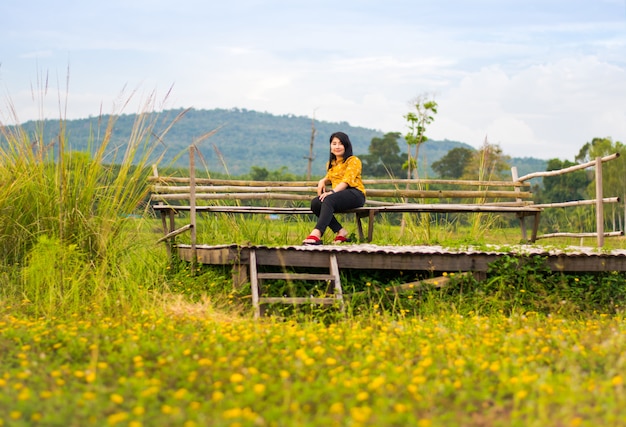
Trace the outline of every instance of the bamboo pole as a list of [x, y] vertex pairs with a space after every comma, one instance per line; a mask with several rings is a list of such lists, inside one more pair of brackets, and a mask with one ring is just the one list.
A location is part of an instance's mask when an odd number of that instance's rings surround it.
[[[502, 191], [457, 190], [397, 190], [371, 189], [367, 191], [367, 197], [402, 198], [430, 198], [437, 199], [455, 198], [468, 199], [497, 198], [528, 199], [532, 198], [532, 194], [528, 192]], [[266, 188], [261, 192], [249, 192], [251, 188], [222, 187], [220, 188], [202, 187], [202, 191], [195, 187], [196, 194], [199, 199], [225, 198], [260, 199], [274, 199], [297, 198], [298, 194], [277, 193], [285, 188]], [[189, 197], [191, 187], [164, 188], [160, 187], [155, 190], [155, 200], [179, 200], [177, 194]], [[307, 194], [300, 194], [301, 198], [309, 199], [315, 196], [313, 191], [293, 191]], [[215, 193], [215, 197], [210, 196]]]
[[[597, 205], [598, 201], [597, 199], [592, 199], [588, 200], [581, 200], [565, 202], [550, 203], [544, 204], [535, 204], [532, 206], [539, 208], [548, 208], [567, 207], [589, 205]], [[608, 198], [603, 198], [602, 201], [604, 203], [619, 203], [621, 199], [618, 197], [610, 197]]]
[[194, 276], [195, 274], [197, 260], [196, 233], [196, 207], [195, 164], [195, 146], [191, 145], [189, 150], [190, 162], [190, 193], [189, 197], [190, 201], [190, 214], [191, 236], [191, 275]]
[[[420, 186], [425, 186], [434, 184], [449, 185], [477, 186], [480, 187], [530, 187], [530, 184], [525, 182], [499, 181], [461, 180], [431, 179], [417, 179], [405, 180], [383, 179], [367, 179], [363, 180], [364, 186], [371, 185], [388, 185], [402, 187], [408, 183]], [[196, 178], [196, 185], [222, 185], [263, 187], [267, 186], [276, 187], [296, 187], [300, 186], [311, 187], [316, 187], [317, 181], [259, 181], [205, 178]], [[151, 176], [147, 180], [175, 184], [180, 184], [189, 183], [190, 177], [159, 177]]]
[[[542, 239], [558, 237], [564, 237], [581, 238], [590, 237], [592, 238], [597, 236], [597, 232], [583, 233], [557, 232], [559, 233], [554, 233], [544, 234], [536, 237], [537, 240]], [[614, 232], [607, 232], [603, 233], [603, 237], [617, 237], [625, 235], [623, 231], [616, 231]]]
[[[527, 241], [526, 217], [521, 215], [520, 214], [519, 219], [521, 228], [522, 240]], [[519, 177], [517, 167], [511, 167], [512, 181], [517, 183]], [[516, 186], [515, 191], [519, 196], [520, 192], [520, 188]], [[515, 202], [521, 203], [522, 199], [519, 197], [517, 197]]]
[[[566, 168], [557, 170], [541, 172], [535, 172], [524, 176], [518, 179], [520, 181], [526, 181], [532, 178], [541, 177], [562, 175], [568, 173], [578, 170], [588, 168], [592, 166], [597, 165], [597, 161], [595, 160], [582, 164], [576, 165]], [[604, 162], [616, 159], [621, 155], [619, 153], [615, 153], [601, 158], [601, 162]]]
[[597, 244], [598, 248], [603, 247], [604, 243], [604, 224], [603, 193], [602, 170], [602, 158], [597, 156], [596, 161], [595, 175], [596, 173], [596, 201], [597, 199], [596, 208], [597, 234]]

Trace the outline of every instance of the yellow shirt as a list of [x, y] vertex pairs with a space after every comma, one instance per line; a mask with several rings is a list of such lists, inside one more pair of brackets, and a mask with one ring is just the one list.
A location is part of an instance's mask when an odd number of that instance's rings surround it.
[[338, 163], [333, 162], [332, 167], [327, 171], [326, 178], [331, 181], [331, 184], [333, 188], [342, 182], [346, 182], [349, 186], [357, 189], [365, 195], [365, 188], [361, 179], [362, 165], [360, 159], [353, 155], [348, 158], [348, 159]]

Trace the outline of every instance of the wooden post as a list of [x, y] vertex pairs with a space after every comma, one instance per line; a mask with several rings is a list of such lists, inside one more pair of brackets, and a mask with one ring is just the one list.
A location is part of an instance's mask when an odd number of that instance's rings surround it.
[[[520, 214], [519, 217], [521, 227], [522, 239], [524, 242], [528, 242], [527, 233], [525, 220], [525, 216]], [[512, 167], [511, 170], [512, 176], [512, 180], [514, 183], [518, 181], [519, 177], [517, 167]], [[514, 189], [516, 193], [520, 193], [520, 187], [516, 186]], [[517, 203], [522, 203], [522, 198], [516, 198]], [[536, 216], [534, 221], [537, 221]]]
[[310, 146], [309, 153], [308, 157], [304, 157], [308, 160], [307, 171], [307, 180], [308, 182], [311, 178], [312, 170], [312, 163], [314, 159], [314, 155], [313, 152], [315, 136], [316, 132], [314, 122], [315, 113], [313, 116], [311, 123], [311, 131]]
[[596, 209], [597, 233], [597, 244], [598, 248], [603, 247], [604, 241], [604, 233], [603, 210], [603, 193], [602, 170], [602, 158], [597, 156], [596, 161], [595, 169], [596, 177]]
[[255, 249], [250, 249], [249, 261], [250, 275], [251, 291], [252, 301], [254, 312], [254, 318], [259, 319], [261, 314], [260, 301], [259, 302], [260, 295], [258, 277], [257, 271], [256, 254]]
[[191, 275], [194, 276], [196, 268], [197, 260], [196, 235], [196, 192], [195, 179], [196, 181], [195, 172], [195, 146], [191, 145], [189, 153], [190, 159], [190, 203], [191, 247]]

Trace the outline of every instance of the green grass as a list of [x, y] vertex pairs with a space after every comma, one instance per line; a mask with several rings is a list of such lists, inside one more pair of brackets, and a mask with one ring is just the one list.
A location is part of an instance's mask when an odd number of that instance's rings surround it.
[[[273, 310], [274, 316], [253, 322], [248, 289], [233, 290], [229, 267], [201, 267], [192, 272], [188, 265], [167, 259], [164, 245], [155, 243], [162, 234], [160, 222], [143, 209], [148, 189], [145, 183], [151, 154], [164, 136], [152, 134], [157, 116], [140, 114], [126, 151], [108, 145], [115, 118], [94, 131], [90, 153], [74, 153], [61, 123], [58, 140], [46, 145], [41, 127], [34, 135], [0, 125], [0, 254], [0, 426], [245, 426], [322, 425], [353, 426], [626, 425], [623, 348], [626, 332], [623, 314], [626, 290], [624, 274], [611, 272], [573, 276], [550, 273], [538, 258], [521, 263], [507, 256], [491, 269], [485, 282], [459, 276], [443, 289], [422, 288], [396, 294], [388, 291], [396, 284], [420, 278], [381, 272], [342, 271], [345, 293], [361, 293], [349, 296], [346, 315], [333, 308]], [[427, 215], [408, 217], [403, 231], [396, 216], [378, 218], [373, 243], [383, 245], [436, 244], [449, 247], [495, 244], [509, 246], [521, 239], [519, 229], [506, 227], [492, 216], [475, 215], [470, 222], [432, 222]], [[222, 215], [198, 222], [198, 243], [227, 244], [299, 245], [314, 225], [313, 217], [269, 219]], [[623, 248], [623, 239], [607, 239], [606, 248]], [[580, 240], [554, 240], [550, 245], [581, 245]], [[353, 216], [342, 217], [347, 229], [356, 234]]]
[[[451, 248], [491, 245], [509, 247], [524, 244], [520, 228], [499, 224], [492, 215], [466, 214], [467, 219], [473, 220], [468, 224], [459, 224], [458, 220], [446, 222], [432, 220], [428, 227], [424, 226], [424, 215], [407, 215], [405, 228], [403, 230], [396, 219], [385, 214], [376, 216], [372, 244], [383, 245], [439, 245]], [[224, 214], [199, 214], [197, 221], [197, 242], [204, 244], [254, 244], [275, 246], [300, 244], [315, 225], [316, 218], [311, 215], [280, 216], [274, 219], [260, 215]], [[595, 248], [597, 244], [597, 238], [573, 238], [560, 237], [536, 241], [533, 245], [541, 247], [565, 248], [569, 246], [583, 246]], [[338, 214], [339, 220], [354, 238], [358, 237], [355, 217], [351, 214]], [[620, 249], [626, 248], [626, 239], [622, 237], [605, 238], [603, 250]], [[177, 219], [177, 227], [190, 222], [188, 216], [183, 215]], [[327, 230], [324, 236], [324, 241], [329, 244], [334, 236], [331, 230]], [[189, 243], [189, 233], [176, 238], [179, 243]], [[367, 233], [367, 220], [363, 220], [364, 233]], [[160, 228], [160, 222], [155, 222], [155, 228]]]

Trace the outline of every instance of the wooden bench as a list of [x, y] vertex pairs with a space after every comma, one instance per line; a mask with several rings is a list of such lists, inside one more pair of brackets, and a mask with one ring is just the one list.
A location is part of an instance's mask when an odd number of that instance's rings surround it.
[[[368, 198], [364, 207], [350, 210], [342, 213], [354, 214], [360, 241], [372, 242], [376, 215], [386, 213], [474, 213], [513, 214], [519, 217], [523, 241], [535, 242], [536, 238], [541, 208], [534, 206], [529, 183], [506, 181], [425, 180], [364, 180]], [[252, 181], [181, 177], [162, 177], [155, 171], [151, 179], [151, 201], [155, 211], [160, 212], [166, 234], [162, 240], [168, 239], [190, 228], [176, 229], [174, 219], [176, 213], [185, 211], [194, 216], [198, 213], [227, 213], [281, 215], [312, 215], [309, 205], [311, 199], [315, 197], [317, 181]], [[534, 219], [529, 238], [525, 221], [528, 216]], [[368, 221], [367, 233], [364, 232], [362, 221], [366, 217]]]

